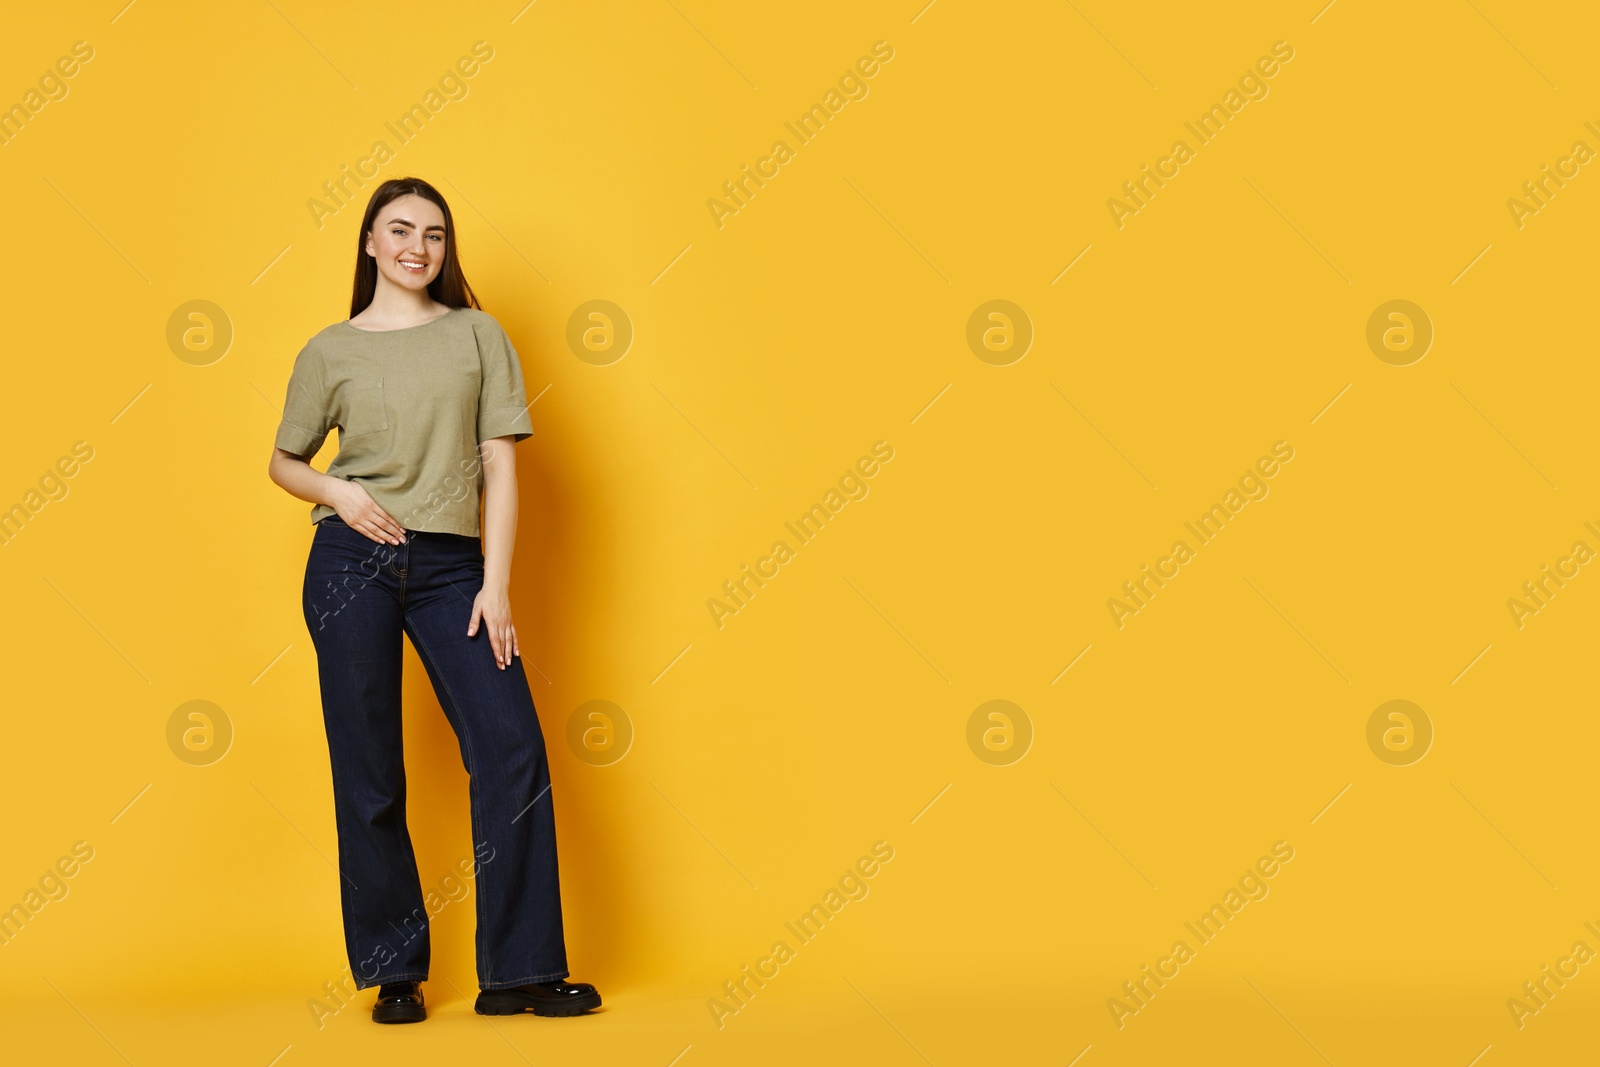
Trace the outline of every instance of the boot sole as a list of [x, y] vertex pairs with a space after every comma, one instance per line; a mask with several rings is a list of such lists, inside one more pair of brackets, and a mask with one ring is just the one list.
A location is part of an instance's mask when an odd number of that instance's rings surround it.
[[372, 1015], [374, 1021], [380, 1023], [410, 1023], [423, 1021], [427, 1016], [423, 1005], [401, 1004], [392, 1005], [376, 1005], [373, 1010]]
[[598, 992], [562, 1001], [544, 1001], [510, 991], [483, 991], [478, 995], [475, 1005], [475, 1012], [481, 1015], [512, 1015], [530, 1012], [538, 1016], [553, 1017], [568, 1017], [581, 1014], [601, 1005], [601, 998]]

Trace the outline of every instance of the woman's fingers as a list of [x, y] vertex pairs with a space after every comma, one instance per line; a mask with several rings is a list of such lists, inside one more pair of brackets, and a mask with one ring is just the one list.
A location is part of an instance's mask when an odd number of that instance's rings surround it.
[[388, 544], [396, 543], [393, 537], [381, 524], [378, 519], [364, 518], [357, 521], [354, 525], [362, 533], [369, 538], [379, 543]]
[[392, 544], [398, 544], [403, 540], [404, 530], [385, 515], [372, 519], [373, 524], [380, 532], [383, 539]]
[[515, 631], [508, 622], [501, 627], [492, 630], [494, 651], [497, 664], [502, 670], [509, 667], [512, 656], [519, 653], [516, 647]]
[[394, 544], [404, 543], [405, 538], [405, 528], [381, 510], [374, 514], [364, 515], [351, 524], [366, 536], [381, 543]]

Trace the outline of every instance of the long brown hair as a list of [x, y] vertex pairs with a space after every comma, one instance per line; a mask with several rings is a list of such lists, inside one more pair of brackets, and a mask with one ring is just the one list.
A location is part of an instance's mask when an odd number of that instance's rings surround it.
[[365, 244], [379, 210], [396, 198], [412, 194], [426, 198], [439, 206], [444, 217], [445, 233], [445, 253], [441, 268], [428, 287], [429, 296], [437, 302], [452, 307], [481, 307], [465, 277], [458, 260], [456, 235], [451, 210], [440, 193], [428, 182], [413, 176], [386, 180], [374, 192], [367, 206], [357, 238], [357, 253], [350, 316], [354, 317], [370, 304], [375, 294], [377, 273], [376, 261], [365, 252]]

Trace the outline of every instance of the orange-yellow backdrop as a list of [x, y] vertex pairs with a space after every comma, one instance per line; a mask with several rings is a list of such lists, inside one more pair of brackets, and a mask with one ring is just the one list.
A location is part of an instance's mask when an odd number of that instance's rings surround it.
[[[717, 1], [212, 5], [113, 0], [6, 12], [0, 104], [18, 103], [0, 150], [9, 310], [0, 507], [18, 506], [0, 549], [7, 668], [0, 906], [23, 905], [0, 951], [0, 1006], [10, 1051], [71, 1063], [336, 1063], [374, 1052], [395, 1061], [770, 1063], [1561, 1063], [1592, 1053], [1600, 991], [1600, 870], [1593, 839], [1593, 638], [1600, 615], [1600, 479], [1594, 472], [1593, 234], [1600, 219], [1600, 87], [1589, 52], [1600, 22], [1585, 5], [1403, 4], [818, 3], [779, 10]], [[330, 786], [312, 648], [299, 610], [309, 511], [264, 473], [292, 359], [308, 336], [346, 314], [358, 219], [376, 181], [413, 173], [451, 199], [467, 276], [519, 349], [537, 434], [524, 444], [512, 605], [552, 762], [572, 978], [598, 983], [607, 1007], [577, 1021], [475, 1017], [471, 886], [435, 916], [429, 1024], [379, 1029], [365, 1018], [372, 997], [330, 998], [344, 971]], [[409, 646], [405, 696], [411, 827], [429, 888], [470, 852], [466, 778], [448, 726]], [[894, 853], [808, 944], [785, 929], [880, 841]], [[879, 442], [893, 454], [813, 539], [786, 530]], [[595, 299], [615, 304], [633, 332], [622, 356], [568, 341], [573, 314]], [[782, 539], [793, 557], [721, 625], [707, 604]], [[721, 1025], [708, 1004], [782, 939], [794, 955]], [[620, 760], [569, 740], [594, 700], [632, 743]], [[190, 750], [168, 725], [189, 701], [204, 701], [226, 749]], [[324, 192], [382, 142], [392, 151], [342, 205]], [[1210, 541], [1187, 528], [1216, 503], [1229, 520]], [[1209, 942], [1188, 927], [1216, 903], [1229, 919]], [[428, 118], [404, 143], [387, 127], [416, 104]], [[737, 202], [723, 188], [750, 167], [768, 176]], [[789, 127], [816, 104], [828, 121], [807, 141]], [[1203, 140], [1192, 126], [1216, 104], [1227, 123]], [[446, 77], [482, 41], [471, 77]]]

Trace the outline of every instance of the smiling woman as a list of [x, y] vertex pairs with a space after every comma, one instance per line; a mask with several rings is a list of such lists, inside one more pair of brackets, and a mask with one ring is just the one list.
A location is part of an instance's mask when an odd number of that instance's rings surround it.
[[[379, 986], [371, 1018], [382, 1024], [426, 1019], [421, 983], [430, 976], [429, 926], [405, 815], [407, 791], [402, 739], [402, 635], [411, 641], [458, 741], [469, 784], [473, 830], [498, 859], [478, 885], [478, 1014], [576, 1015], [601, 1005], [599, 993], [588, 983], [569, 983], [558, 878], [551, 774], [545, 744], [512, 624], [509, 579], [518, 510], [514, 443], [533, 435], [517, 352], [497, 320], [481, 309], [461, 270], [450, 208], [432, 185], [414, 177], [383, 182], [369, 202], [360, 228], [350, 318], [327, 326], [308, 341], [294, 362], [268, 474], [286, 491], [311, 503], [312, 539], [302, 590], [303, 616], [315, 649], [332, 773], [346, 952], [357, 989]], [[338, 455], [323, 474], [308, 465], [334, 427], [340, 432]], [[401, 944], [389, 940], [402, 916], [409, 920]]]

